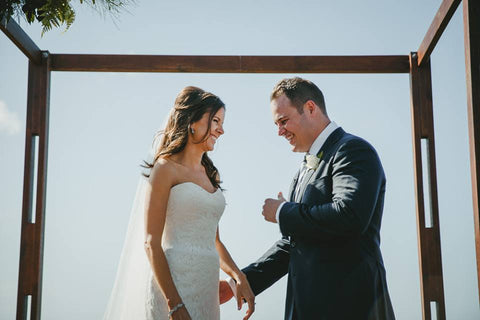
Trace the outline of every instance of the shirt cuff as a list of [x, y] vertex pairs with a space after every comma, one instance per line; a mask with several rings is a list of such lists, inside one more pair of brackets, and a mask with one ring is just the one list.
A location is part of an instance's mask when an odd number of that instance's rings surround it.
[[232, 291], [235, 298], [237, 298], [236, 285], [236, 283], [234, 279], [230, 277], [229, 276], [226, 280], [228, 283]]
[[281, 203], [277, 209], [276, 214], [276, 220], [278, 225], [280, 224], [279, 217], [280, 211], [283, 206], [286, 202], [285, 201]]

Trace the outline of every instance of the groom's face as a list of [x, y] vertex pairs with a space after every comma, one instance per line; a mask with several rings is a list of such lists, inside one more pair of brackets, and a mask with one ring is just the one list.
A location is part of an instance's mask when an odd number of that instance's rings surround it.
[[271, 109], [274, 122], [278, 129], [278, 135], [283, 137], [288, 140], [294, 152], [308, 152], [312, 143], [310, 135], [308, 132], [308, 126], [305, 112], [301, 114], [297, 111], [297, 109], [286, 95], [282, 95], [271, 101]]

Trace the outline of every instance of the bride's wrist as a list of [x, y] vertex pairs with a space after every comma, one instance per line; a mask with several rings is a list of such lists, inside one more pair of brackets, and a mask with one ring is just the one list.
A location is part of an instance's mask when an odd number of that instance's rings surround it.
[[240, 271], [236, 273], [235, 273], [233, 277], [232, 277], [237, 283], [240, 282], [245, 282], [247, 279], [245, 274], [241, 271]]
[[170, 310], [183, 303], [181, 298], [179, 297], [174, 297], [176, 298], [171, 298], [167, 299], [167, 305], [169, 309]]
[[171, 308], [170, 309], [168, 313], [168, 314], [169, 320], [175, 312], [181, 308], [185, 306], [184, 305], [183, 303], [180, 303]]

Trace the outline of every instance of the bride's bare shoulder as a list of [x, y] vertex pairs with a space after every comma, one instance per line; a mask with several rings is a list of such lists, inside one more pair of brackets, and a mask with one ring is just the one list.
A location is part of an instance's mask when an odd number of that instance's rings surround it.
[[176, 163], [175, 163], [167, 158], [159, 158], [155, 163], [151, 170], [149, 179], [152, 184], [157, 184], [157, 183], [173, 185], [177, 178], [177, 174]]

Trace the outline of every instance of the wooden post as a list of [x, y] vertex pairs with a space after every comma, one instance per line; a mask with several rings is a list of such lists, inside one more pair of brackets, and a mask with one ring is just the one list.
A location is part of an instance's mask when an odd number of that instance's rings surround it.
[[[445, 309], [441, 253], [436, 171], [433, 114], [432, 91], [430, 61], [425, 62], [419, 68], [417, 53], [410, 53], [410, 73], [412, 120], [415, 186], [417, 221], [421, 292], [422, 301], [423, 319], [432, 319], [432, 306], [437, 315], [436, 319], [445, 320]], [[427, 200], [430, 205], [427, 211], [425, 205]], [[422, 154], [422, 140], [425, 147]], [[422, 160], [422, 155], [426, 158]]]
[[[48, 51], [42, 51], [41, 56], [41, 63], [37, 65], [30, 60], [29, 65], [26, 132], [23, 200], [20, 254], [17, 305], [17, 320], [26, 320], [29, 311], [31, 320], [40, 320], [41, 304], [44, 236], [47, 165], [49, 110], [50, 73], [50, 59]], [[34, 176], [36, 166], [38, 168], [36, 176]], [[34, 183], [36, 177], [36, 193]], [[32, 207], [35, 200], [35, 208]]]
[[480, 297], [480, 216], [479, 207], [480, 191], [479, 187], [480, 169], [480, 1], [463, 0], [464, 28], [466, 71], [467, 103], [468, 109], [468, 118], [470, 149], [471, 178], [472, 188], [475, 240], [476, 248], [477, 276], [479, 292]]

